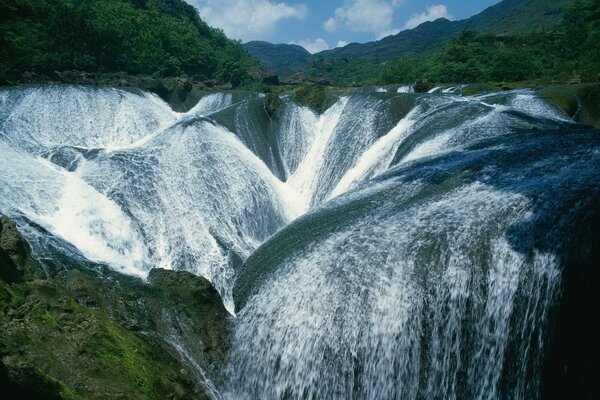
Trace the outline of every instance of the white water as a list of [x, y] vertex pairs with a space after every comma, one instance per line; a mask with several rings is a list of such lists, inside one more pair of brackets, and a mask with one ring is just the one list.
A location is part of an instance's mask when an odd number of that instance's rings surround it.
[[[426, 187], [406, 184], [403, 189], [390, 192], [376, 212], [364, 214], [349, 227], [338, 229], [285, 259], [278, 272], [264, 283], [261, 290], [239, 314], [231, 362], [233, 382], [230, 397], [237, 399], [368, 399], [417, 399], [422, 371], [427, 370], [427, 398], [460, 399], [462, 393], [473, 393], [473, 399], [497, 398], [507, 344], [515, 329], [526, 337], [537, 334], [535, 328], [543, 324], [548, 305], [554, 301], [559, 285], [558, 263], [550, 254], [536, 254], [533, 260], [526, 260], [502, 239], [506, 227], [528, 217], [528, 199], [479, 184], [466, 186], [426, 202], [418, 202], [400, 213], [394, 209]], [[509, 327], [518, 290], [531, 296], [528, 305], [532, 320], [519, 320], [517, 329]], [[539, 357], [538, 349], [529, 349], [528, 341], [523, 339], [517, 352], [524, 357], [519, 361], [526, 365], [529, 352]], [[421, 351], [424, 336], [429, 348], [428, 364], [422, 364]], [[469, 378], [461, 382], [460, 370], [469, 370]], [[474, 350], [466, 360], [461, 353], [466, 347]], [[481, 296], [480, 284], [487, 285], [487, 294]], [[521, 392], [516, 391], [515, 399], [524, 399]], [[423, 322], [429, 315], [431, 319], [426, 328]], [[538, 383], [519, 380], [522, 385]], [[469, 364], [460, 368], [462, 361]]]
[[191, 110], [186, 113], [186, 115], [201, 116], [206, 116], [215, 113], [228, 107], [232, 105], [232, 95], [229, 93], [217, 93], [203, 96], [196, 105]]
[[[534, 205], [527, 196], [475, 181], [447, 189], [453, 181], [430, 184], [425, 180], [404, 181], [393, 179], [364, 182], [387, 171], [391, 164], [404, 164], [455, 152], [481, 139], [505, 136], [519, 129], [559, 127], [566, 117], [528, 94], [518, 93], [479, 98], [442, 97], [425, 99], [386, 134], [373, 141], [344, 174], [328, 197], [340, 196], [319, 207], [316, 215], [335, 215], [325, 227], [315, 218], [312, 223], [299, 223], [265, 245], [259, 264], [246, 265], [252, 272], [271, 271], [239, 313], [230, 365], [227, 396], [232, 399], [419, 399], [499, 398], [524, 399], [539, 398], [540, 370], [529, 371], [527, 366], [540, 364], [547, 335], [547, 317], [560, 292], [560, 268], [557, 254], [537, 251], [526, 257], [507, 241], [507, 230], [533, 218]], [[304, 168], [311, 184], [303, 193], [313, 193], [312, 207], [319, 205], [314, 196], [320, 189], [317, 177], [334, 172], [339, 165], [324, 162], [321, 155], [350, 154], [361, 139], [336, 127], [347, 124], [356, 113], [346, 113], [347, 104], [338, 103], [318, 121], [328, 129], [319, 130]], [[534, 178], [546, 164], [532, 161], [531, 168], [505, 173], [519, 182], [531, 173], [532, 181], [524, 185], [542, 193], [548, 186]], [[549, 163], [562, 171], [558, 162], [577, 172], [585, 162], [559, 158]], [[297, 246], [278, 251], [278, 242], [298, 241]], [[497, 177], [506, 170], [490, 168], [484, 176]], [[516, 367], [507, 371], [505, 362], [509, 356]], [[547, 176], [561, 183], [561, 177], [554, 171]], [[336, 151], [326, 150], [332, 141], [339, 147]], [[511, 379], [512, 387], [503, 386], [502, 379]], [[453, 166], [439, 166], [441, 172]], [[303, 236], [312, 237], [304, 245]]]
[[[137, 94], [111, 89], [94, 89], [66, 86], [51, 87], [1, 91], [4, 118], [0, 123], [1, 195], [0, 212], [15, 217], [21, 215], [43, 227], [74, 246], [91, 261], [105, 263], [122, 272], [145, 277], [150, 268], [184, 269], [209, 278], [223, 296], [225, 304], [232, 310], [231, 288], [235, 272], [234, 268], [271, 234], [305, 210], [303, 203], [284, 200], [297, 198], [292, 189], [275, 178], [264, 164], [229, 131], [208, 121], [191, 116], [212, 114], [232, 103], [230, 93], [205, 96], [189, 114], [176, 114], [163, 102], [148, 94]], [[60, 165], [40, 159], [42, 154]]]
[[91, 261], [108, 263], [121, 272], [145, 277], [150, 267], [146, 262], [146, 248], [142, 239], [120, 208], [113, 202], [100, 194], [78, 177], [57, 167], [45, 160], [33, 157], [0, 142], [0, 214], [13, 215], [18, 212], [58, 236], [73, 244]]
[[414, 93], [412, 86], [401, 86], [397, 89], [397, 93]]
[[379, 139], [367, 150], [363, 153], [357, 162], [343, 177], [331, 193], [329, 198], [335, 197], [344, 193], [357, 184], [378, 175], [386, 170], [392, 162], [396, 150], [400, 142], [406, 138], [411, 132], [414, 125], [420, 113], [419, 107], [416, 107], [405, 117], [387, 134]]
[[[44, 88], [0, 90], [0, 213], [30, 220], [74, 246], [87, 258], [128, 274], [145, 277], [150, 268], [184, 269], [211, 279], [229, 310], [233, 311], [232, 287], [241, 262], [280, 229], [308, 210], [323, 212], [355, 202], [365, 209], [361, 218], [337, 225], [309, 246], [295, 249], [240, 312], [230, 367], [233, 383], [226, 396], [236, 399], [348, 399], [417, 398], [420, 389], [430, 398], [459, 399], [465, 391], [475, 399], [496, 398], [500, 390], [503, 364], [516, 329], [522, 339], [515, 350], [524, 366], [539, 359], [545, 318], [559, 288], [558, 260], [554, 254], [539, 251], [526, 258], [506, 241], [507, 228], [532, 216], [528, 197], [473, 181], [449, 190], [421, 181], [378, 181], [391, 167], [408, 168], [415, 163], [459, 151], [479, 140], [510, 134], [517, 129], [550, 128], [569, 122], [566, 116], [525, 91], [464, 98], [452, 95], [419, 97], [412, 109], [401, 110], [395, 100], [418, 96], [378, 92], [348, 94], [320, 116], [285, 99], [274, 147], [263, 138], [264, 111], [251, 102], [241, 102], [233, 113], [232, 132], [209, 118], [234, 106], [231, 93], [207, 95], [189, 113], [176, 114], [156, 96], [110, 89], [52, 86]], [[524, 370], [515, 381], [513, 399], [525, 399], [538, 382]], [[287, 182], [277, 179], [269, 162], [279, 154]], [[515, 328], [509, 322], [516, 305], [526, 308]], [[427, 338], [428, 364], [421, 358], [423, 336]], [[467, 335], [463, 321], [468, 317], [474, 320]], [[416, 280], [426, 271], [427, 282]]]
[[306, 164], [305, 159], [314, 141], [317, 136], [321, 138], [329, 133], [319, 130], [321, 125], [319, 123], [320, 117], [307, 107], [298, 106], [287, 99], [277, 137], [287, 177], [294, 175], [300, 165]]
[[136, 94], [115, 89], [105, 89], [99, 90], [87, 87], [65, 86], [49, 86], [35, 88], [4, 90], [0, 91], [2, 110], [0, 114], [0, 133], [5, 141], [15, 146], [35, 153], [53, 146], [76, 146], [88, 148], [118, 147], [130, 144], [149, 134], [173, 123], [177, 117], [167, 104], [154, 95], [143, 93]]
[[[409, 137], [417, 137], [422, 130], [435, 128], [412, 146], [399, 161], [405, 162], [451, 150], [474, 138], [507, 133], [509, 124], [520, 123], [506, 112], [514, 109], [528, 112], [532, 116], [565, 119], [528, 92], [520, 92], [499, 103], [494, 96], [468, 99], [455, 97], [431, 98], [398, 120], [389, 118], [391, 102], [378, 97], [379, 93], [352, 95], [341, 99], [321, 116], [284, 98], [285, 105], [277, 133], [277, 145], [288, 183], [280, 182], [256, 155], [274, 161], [275, 153], [268, 143], [259, 141], [261, 126], [252, 113], [257, 112], [250, 101], [241, 102], [234, 112], [236, 135], [224, 128], [198, 118], [215, 114], [232, 106], [232, 93], [218, 93], [204, 96], [193, 109], [184, 114], [175, 113], [157, 97], [151, 94], [71, 86], [0, 90], [0, 135], [4, 165], [2, 171], [4, 197], [0, 211], [10, 215], [22, 214], [75, 246], [88, 258], [143, 277], [151, 267], [189, 270], [209, 278], [222, 294], [228, 307], [232, 311], [231, 288], [235, 274], [235, 264], [249, 256], [270, 235], [302, 213], [385, 171], [394, 161], [397, 151]], [[52, 160], [57, 166], [41, 160], [39, 156]]]

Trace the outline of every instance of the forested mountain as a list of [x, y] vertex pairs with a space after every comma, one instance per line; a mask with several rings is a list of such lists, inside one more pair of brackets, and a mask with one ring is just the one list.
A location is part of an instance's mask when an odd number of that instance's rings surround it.
[[442, 18], [432, 22], [426, 22], [413, 29], [403, 31], [395, 35], [386, 37], [379, 41], [362, 44], [355, 43], [342, 47], [318, 53], [315, 57], [344, 57], [350, 59], [370, 57], [380, 60], [390, 60], [403, 56], [437, 48], [446, 43], [466, 29], [484, 33], [497, 34], [519, 34], [551, 31], [560, 21], [562, 10], [565, 5], [573, 2], [573, 0], [505, 0], [467, 19], [458, 21], [452, 21]]
[[237, 85], [249, 78], [249, 70], [254, 62], [239, 44], [227, 38], [222, 31], [210, 27], [200, 18], [196, 9], [182, 0], [0, 0], [0, 83], [18, 82], [24, 72], [51, 76], [56, 71], [72, 70], [101, 73], [122, 71], [134, 75], [150, 75], [155, 77], [174, 76], [196, 76], [200, 80], [212, 79]]
[[281, 75], [292, 75], [296, 73], [306, 71], [309, 66], [309, 59], [311, 55], [308, 51], [301, 46], [292, 44], [273, 44], [262, 41], [252, 41], [242, 45], [248, 53], [260, 60], [261, 64], [266, 68], [277, 71]]
[[[422, 59], [429, 57], [432, 53], [438, 51], [464, 31], [469, 30], [490, 36], [500, 35], [504, 36], [557, 33], [566, 6], [574, 4], [576, 0], [505, 0], [467, 19], [458, 21], [450, 21], [444, 18], [422, 24], [413, 29], [403, 31], [375, 42], [363, 43], [352, 43], [346, 46], [317, 53], [310, 58], [312, 75], [324, 75], [332, 81], [348, 83], [360, 81], [367, 74], [372, 74], [377, 71], [380, 64], [406, 57]], [[301, 65], [289, 57], [290, 47], [285, 45], [274, 47], [264, 45], [248, 50], [266, 67], [276, 69], [280, 75], [289, 75], [292, 66], [295, 73]]]
[[387, 82], [410, 81], [424, 77], [436, 82], [507, 82], [541, 80], [548, 82], [596, 82], [600, 80], [600, 48], [597, 44], [600, 39], [600, 2], [596, 0], [577, 0], [566, 6], [562, 12], [560, 22], [554, 26], [553, 30], [536, 33], [497, 35], [466, 30], [435, 54], [424, 60], [406, 57], [383, 66], [377, 79]]
[[[457, 83], [468, 83], [538, 81], [543, 84], [558, 83], [597, 82], [600, 78], [600, 48], [596, 45], [600, 39], [600, 1], [594, 0], [553, 1], [544, 9], [540, 0], [507, 0], [466, 21], [454, 22], [440, 20], [422, 25], [406, 35], [429, 29], [432, 33], [420, 35], [423, 41], [414, 40], [416, 50], [409, 51], [410, 46], [400, 40], [402, 33], [376, 42], [336, 50], [344, 54], [320, 53], [312, 60], [308, 75], [321, 77], [342, 84], [387, 83], [410, 83], [422, 78], [434, 82]], [[427, 48], [427, 36], [435, 37], [438, 42], [448, 40], [445, 44]], [[437, 33], [431, 27], [437, 27]]]

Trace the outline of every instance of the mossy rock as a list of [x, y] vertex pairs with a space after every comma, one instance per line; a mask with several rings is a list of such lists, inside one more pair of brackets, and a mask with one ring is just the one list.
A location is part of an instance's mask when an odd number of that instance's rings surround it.
[[573, 85], [555, 86], [542, 89], [537, 92], [538, 96], [549, 103], [563, 110], [577, 122], [600, 128], [600, 83], [591, 83], [589, 84], [579, 84]]
[[0, 279], [10, 282], [20, 281], [24, 279], [32, 279], [42, 277], [43, 273], [37, 268], [30, 256], [29, 248], [18, 232], [14, 223], [4, 216], [0, 216]]
[[[204, 389], [203, 374], [217, 382], [229, 345], [230, 319], [215, 288], [205, 279], [186, 272], [155, 270], [150, 273], [150, 284], [138, 278], [121, 275], [101, 265], [69, 265], [57, 272], [33, 274], [31, 269], [40, 270], [41, 266], [31, 258], [29, 247], [9, 220], [2, 217], [0, 229], [0, 248], [5, 257], [0, 259], [0, 272], [12, 268], [11, 273], [0, 276], [0, 386], [7, 398], [55, 399], [208, 399]], [[204, 369], [202, 374], [197, 371], [198, 366]]]
[[308, 107], [318, 114], [322, 113], [334, 104], [337, 99], [331, 94], [327, 92], [323, 86], [317, 85], [308, 85], [306, 86], [301, 86], [294, 91], [292, 95], [292, 100], [296, 103]]
[[492, 93], [497, 92], [501, 90], [498, 86], [496, 86], [489, 84], [471, 84], [464, 86], [460, 93], [464, 96], [472, 96], [482, 94]]
[[281, 99], [277, 93], [270, 92], [266, 94], [265, 101], [265, 110], [270, 119], [278, 114], [282, 107], [283, 103]]
[[432, 89], [434, 88], [434, 84], [428, 80], [426, 79], [420, 79], [414, 83], [412, 87], [413, 87], [413, 90], [417, 93], [426, 93]]

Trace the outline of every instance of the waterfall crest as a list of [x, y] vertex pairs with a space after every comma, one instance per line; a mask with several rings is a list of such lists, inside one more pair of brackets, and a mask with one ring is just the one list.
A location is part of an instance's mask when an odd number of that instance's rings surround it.
[[210, 388], [217, 399], [540, 399], [543, 391], [553, 329], [564, 292], [567, 272], [576, 267], [584, 271], [599, 257], [586, 243], [597, 243], [600, 166], [600, 139], [597, 131], [583, 128], [527, 90], [468, 97], [454, 95], [454, 89], [437, 88], [434, 94], [414, 94], [408, 87], [394, 92], [373, 89], [348, 91], [321, 116], [283, 96], [278, 111], [268, 110], [265, 95], [235, 91], [205, 95], [189, 113], [175, 113], [157, 96], [137, 91], [56, 85], [0, 90], [0, 212], [15, 220], [39, 257], [58, 242], [60, 252], [107, 265], [118, 271], [145, 278], [151, 268], [182, 269], [207, 277], [219, 291], [229, 311], [238, 311], [225, 386]]

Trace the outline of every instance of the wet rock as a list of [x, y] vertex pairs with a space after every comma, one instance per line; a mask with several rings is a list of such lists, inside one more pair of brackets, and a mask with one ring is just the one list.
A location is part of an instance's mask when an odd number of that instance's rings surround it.
[[78, 265], [67, 260], [65, 269], [51, 272], [49, 279], [41, 271], [41, 265], [31, 258], [28, 246], [9, 219], [0, 217], [0, 383], [3, 393], [26, 399], [81, 398], [97, 399], [112, 398], [145, 399], [207, 399], [205, 376], [217, 383], [229, 344], [229, 316], [216, 290], [206, 279], [184, 272], [157, 270], [150, 272], [150, 285], [140, 279], [118, 274], [101, 265]]

